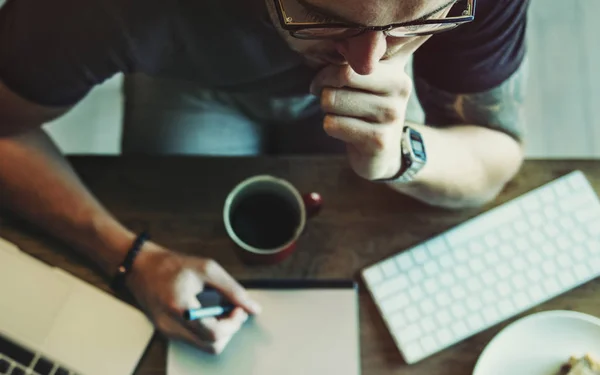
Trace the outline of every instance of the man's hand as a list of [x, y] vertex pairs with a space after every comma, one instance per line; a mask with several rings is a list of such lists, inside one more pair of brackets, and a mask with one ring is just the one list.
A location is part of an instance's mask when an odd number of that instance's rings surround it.
[[[205, 351], [215, 354], [220, 354], [233, 336], [241, 327], [248, 317], [248, 313], [254, 314], [260, 312], [260, 307], [248, 297], [245, 290], [218, 264], [213, 260], [183, 255], [157, 247], [147, 247], [138, 255], [132, 272], [128, 277], [127, 286], [160, 332], [169, 338], [180, 339]], [[203, 289], [205, 285], [209, 285], [223, 293], [225, 297], [238, 306], [225, 318], [208, 318], [197, 321], [186, 321], [182, 316], [186, 309], [201, 307], [196, 297]]]
[[325, 113], [324, 128], [329, 135], [346, 142], [349, 159], [352, 167], [359, 176], [369, 180], [391, 177], [401, 168], [401, 139], [407, 105], [412, 89], [412, 80], [405, 72], [406, 59], [397, 57], [380, 61], [371, 75], [360, 75], [353, 71], [349, 65], [330, 65], [323, 69], [314, 79], [311, 86], [311, 93], [321, 97], [321, 106]]

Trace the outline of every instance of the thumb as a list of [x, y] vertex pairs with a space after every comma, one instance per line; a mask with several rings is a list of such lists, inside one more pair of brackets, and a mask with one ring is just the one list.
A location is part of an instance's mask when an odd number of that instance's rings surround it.
[[250, 313], [257, 314], [261, 312], [261, 306], [256, 301], [252, 300], [245, 289], [215, 261], [207, 261], [203, 268], [204, 272], [204, 276], [206, 283], [218, 290], [230, 301], [234, 304], [240, 306]]

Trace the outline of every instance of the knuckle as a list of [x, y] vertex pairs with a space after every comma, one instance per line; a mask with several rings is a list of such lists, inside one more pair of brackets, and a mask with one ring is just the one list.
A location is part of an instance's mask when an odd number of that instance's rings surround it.
[[166, 335], [170, 334], [170, 327], [169, 323], [167, 319], [163, 317], [157, 318], [155, 324], [157, 329], [164, 334], [166, 334]]
[[325, 88], [322, 90], [321, 101], [321, 106], [324, 111], [327, 112], [334, 108], [335, 106], [335, 90], [334, 90], [330, 88]]
[[378, 130], [374, 130], [371, 134], [369, 138], [370, 142], [370, 148], [372, 151], [379, 152], [385, 150], [387, 141], [386, 138], [387, 138], [383, 132]]
[[220, 271], [220, 265], [213, 259], [208, 258], [204, 260], [201, 265], [201, 271], [207, 275], [210, 275], [215, 274]]
[[385, 123], [392, 122], [396, 121], [400, 116], [400, 111], [397, 105], [393, 105], [396, 103], [386, 103], [386, 105], [381, 105], [378, 109], [377, 114], [378, 112], [378, 120]]

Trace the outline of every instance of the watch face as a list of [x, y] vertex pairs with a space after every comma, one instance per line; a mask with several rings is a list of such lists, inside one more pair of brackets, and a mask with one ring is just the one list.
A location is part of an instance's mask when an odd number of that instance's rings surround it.
[[411, 143], [412, 143], [412, 147], [414, 151], [418, 153], [422, 153], [424, 150], [422, 144], [413, 140]]

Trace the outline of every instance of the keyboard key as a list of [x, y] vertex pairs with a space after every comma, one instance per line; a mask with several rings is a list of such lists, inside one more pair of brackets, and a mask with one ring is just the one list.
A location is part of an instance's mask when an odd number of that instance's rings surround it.
[[556, 239], [556, 243], [559, 250], [563, 251], [567, 251], [571, 246], [571, 242], [567, 236], [565, 235], [561, 235]]
[[413, 302], [417, 302], [422, 299], [425, 295], [425, 294], [421, 286], [417, 285], [412, 287], [409, 292], [410, 297]]
[[430, 336], [427, 336], [422, 339], [421, 340], [421, 345], [426, 352], [431, 352], [435, 350], [437, 346], [434, 338]]
[[540, 214], [538, 213], [534, 213], [529, 217], [529, 221], [532, 227], [536, 228], [543, 224], [545, 221], [544, 217]]
[[500, 245], [499, 252], [500, 256], [504, 258], [510, 258], [514, 256], [516, 252], [514, 248], [510, 245], [502, 245], [501, 247]]
[[542, 279], [543, 276], [541, 272], [536, 268], [529, 270], [527, 273], [528, 278], [533, 282], [537, 282]]
[[465, 337], [469, 332], [467, 327], [463, 321], [460, 321], [453, 324], [452, 325], [451, 329], [455, 336], [455, 337], [460, 338]]
[[69, 373], [69, 371], [63, 368], [59, 368], [59, 370], [58, 368], [54, 375], [68, 375]]
[[421, 264], [428, 260], [428, 258], [427, 251], [425, 246], [419, 246], [412, 251], [413, 258], [416, 264]]
[[526, 219], [520, 219], [514, 223], [514, 228], [517, 233], [520, 234], [526, 233], [530, 228], [530, 226], [527, 221], [524, 220]]
[[548, 258], [552, 257], [556, 254], [557, 250], [555, 246], [551, 243], [546, 243], [541, 246], [542, 252], [546, 258]]
[[557, 270], [556, 266], [552, 260], [548, 260], [543, 263], [542, 266], [543, 271], [549, 276], [553, 276], [557, 271]]
[[517, 309], [523, 309], [527, 308], [530, 302], [529, 298], [525, 292], [519, 292], [513, 297], [513, 301]]
[[571, 189], [570, 185], [569, 185], [565, 183], [558, 183], [553, 185], [556, 194], [560, 197], [567, 195], [570, 191]]
[[575, 243], [582, 243], [586, 241], [587, 240], [587, 236], [585, 232], [582, 230], [578, 228], [575, 228], [571, 233], [571, 235]]
[[449, 250], [444, 238], [441, 236], [437, 236], [427, 242], [426, 247], [432, 257], [436, 258], [443, 254], [448, 252]]
[[455, 279], [452, 273], [448, 272], [443, 274], [440, 276], [440, 283], [443, 287], [447, 287], [453, 285]]
[[545, 186], [541, 188], [540, 189], [538, 194], [542, 203], [542, 204], [546, 205], [554, 203], [554, 201], [556, 198], [552, 187], [550, 186]]
[[406, 293], [400, 293], [402, 294], [395, 295], [385, 300], [381, 305], [384, 314], [389, 314], [393, 312], [403, 308], [409, 305], [410, 301]]
[[451, 303], [453, 301], [452, 300], [446, 291], [442, 291], [436, 296], [436, 300], [439, 306], [442, 307], [443, 307]]
[[515, 241], [515, 245], [516, 251], [520, 252], [524, 252], [530, 249], [530, 246], [526, 239], [527, 238], [521, 237], [523, 238], [519, 238]]
[[452, 256], [448, 254], [447, 254], [440, 256], [439, 261], [440, 267], [443, 269], [452, 267], [454, 264], [454, 262]]
[[592, 222], [587, 224], [587, 230], [589, 234], [592, 238], [595, 238], [600, 236], [600, 219], [596, 220], [595, 220]]
[[465, 320], [466, 321], [468, 326], [471, 331], [476, 332], [480, 331], [485, 326], [485, 322], [481, 316], [480, 314], [476, 313], [477, 314], [472, 314], [468, 316]]
[[529, 195], [524, 199], [522, 204], [525, 211], [529, 212], [533, 212], [538, 211], [541, 207], [541, 203], [538, 196], [534, 195]]
[[482, 307], [482, 303], [479, 297], [475, 296], [472, 296], [467, 299], [467, 308], [471, 310], [472, 311], [477, 311]]
[[428, 315], [433, 313], [436, 311], [436, 307], [434, 303], [431, 300], [427, 299], [423, 301], [420, 306], [422, 311], [426, 314]]
[[404, 352], [405, 356], [406, 356], [407, 362], [414, 361], [415, 361], [420, 358], [423, 354], [424, 353], [422, 347], [417, 343], [413, 343], [406, 345], [406, 346], [403, 352]]
[[519, 273], [515, 275], [514, 275], [512, 279], [512, 284], [516, 291], [517, 290], [521, 290], [525, 287], [526, 287], [528, 283], [527, 280], [523, 274]]
[[423, 333], [423, 334], [427, 334], [435, 330], [436, 326], [434, 321], [433, 318], [429, 317], [424, 317], [421, 321], [421, 329]]
[[391, 258], [382, 263], [380, 267], [382, 271], [386, 278], [390, 278], [396, 276], [397, 273], [398, 275], [398, 268], [397, 268], [395, 260]]
[[467, 292], [463, 286], [457, 286], [453, 287], [451, 292], [452, 296], [455, 300], [460, 300], [466, 297], [467, 296]]
[[589, 265], [585, 264], [579, 264], [575, 266], [573, 270], [575, 274], [582, 278], [584, 280], [588, 278], [592, 275], [592, 271]]
[[440, 326], [446, 326], [455, 319], [450, 315], [448, 311], [444, 310], [442, 310], [436, 314], [436, 318], [439, 323]]
[[5, 374], [9, 368], [10, 366], [9, 362], [4, 359], [0, 358], [0, 374]]
[[559, 208], [564, 212], [568, 212], [572, 210], [575, 210], [588, 204], [590, 200], [589, 197], [584, 194], [575, 194], [564, 198], [558, 204]]
[[423, 270], [420, 268], [415, 268], [409, 272], [409, 277], [413, 284], [416, 284], [421, 282], [425, 276]]
[[478, 241], [472, 241], [469, 247], [470, 254], [473, 256], [477, 256], [484, 252], [485, 251], [485, 247]]
[[484, 319], [488, 325], [492, 325], [498, 322], [500, 318], [498, 311], [495, 306], [486, 306], [482, 311], [482, 315]]
[[497, 300], [498, 296], [496, 294], [492, 289], [487, 289], [489, 290], [484, 290], [482, 297], [485, 304], [489, 304], [493, 303]]
[[457, 262], [464, 262], [468, 260], [469, 258], [469, 254], [465, 248], [459, 248], [454, 251], [454, 256]]
[[428, 276], [432, 276], [438, 274], [440, 269], [439, 268], [438, 264], [434, 261], [429, 261], [423, 267], [425, 272]]
[[477, 277], [473, 277], [469, 279], [466, 284], [469, 291], [472, 292], [476, 292], [480, 291], [483, 287], [482, 283]]
[[41, 375], [50, 375], [54, 365], [47, 359], [43, 357], [40, 357], [36, 363], [34, 370]]
[[412, 323], [419, 319], [420, 315], [421, 315], [417, 308], [413, 306], [411, 306], [406, 309], [405, 314], [408, 322]]
[[497, 286], [497, 290], [500, 296], [503, 297], [504, 297], [510, 294], [511, 292], [511, 290], [509, 286], [503, 283], [502, 283]]
[[25, 371], [20, 367], [14, 367], [11, 372], [10, 374], [13, 375], [25, 375]]
[[558, 265], [564, 269], [565, 268], [569, 267], [572, 263], [572, 259], [567, 253], [563, 253], [558, 256], [557, 261]]
[[393, 314], [389, 320], [389, 322], [390, 326], [396, 329], [400, 329], [405, 327], [408, 323], [408, 322], [405, 316], [401, 311], [398, 311]]
[[575, 281], [575, 279], [570, 270], [565, 269], [559, 273], [559, 280], [562, 286], [565, 287], [570, 287]]
[[34, 357], [34, 353], [10, 341], [2, 336], [0, 336], [0, 353], [1, 353], [19, 363], [25, 366], [29, 366], [32, 361]]
[[549, 238], [553, 238], [560, 234], [560, 230], [553, 224], [549, 224], [545, 226], [544, 230], [546, 234]]
[[545, 238], [541, 231], [539, 231], [535, 230], [537, 231], [532, 231], [530, 234], [530, 239], [531, 243], [535, 246], [539, 245], [545, 242]]
[[526, 256], [531, 265], [536, 265], [543, 260], [542, 256], [536, 251], [528, 251]]
[[546, 216], [547, 220], [554, 220], [560, 216], [560, 214], [556, 208], [552, 206], [548, 206], [550, 207], [546, 207], [544, 211], [544, 215]]
[[484, 264], [480, 259], [476, 258], [477, 259], [472, 259], [469, 263], [469, 265], [472, 271], [476, 273], [478, 273], [485, 269], [485, 265]]
[[514, 313], [515, 308], [513, 304], [509, 299], [505, 299], [500, 302], [498, 306], [499, 307], [499, 311], [502, 316], [509, 316]]
[[499, 245], [499, 241], [496, 235], [492, 233], [491, 234], [487, 234], [484, 238], [484, 242], [488, 248], [492, 248], [492, 249]]
[[467, 313], [467, 311], [465, 307], [461, 304], [457, 304], [453, 306], [451, 310], [453, 315], [456, 319], [462, 319]]
[[497, 276], [492, 272], [486, 272], [481, 275], [481, 276], [483, 283], [488, 287], [496, 283], [497, 279]]
[[413, 267], [414, 263], [412, 259], [409, 254], [405, 253], [404, 253], [400, 256], [396, 257], [396, 262], [401, 271], [407, 271]]
[[441, 346], [450, 344], [453, 340], [453, 338], [452, 334], [450, 330], [446, 328], [441, 328], [437, 333], [437, 339]]
[[429, 279], [425, 281], [423, 285], [426, 292], [431, 295], [437, 292], [439, 288], [439, 286], [436, 279]]
[[383, 299], [391, 294], [396, 292], [405, 290], [409, 285], [408, 279], [406, 275], [400, 274], [398, 276], [383, 282], [374, 288], [375, 294], [377, 299]]
[[590, 254], [596, 254], [600, 253], [600, 243], [599, 241], [591, 240], [587, 242], [587, 247]]
[[500, 264], [496, 269], [498, 275], [501, 279], [505, 279], [511, 274], [511, 270], [509, 266], [505, 264]]
[[544, 296], [544, 292], [542, 288], [538, 285], [535, 285], [531, 287], [528, 292], [530, 297], [533, 301], [541, 301]]
[[521, 271], [527, 268], [527, 264], [523, 258], [515, 258], [511, 263], [513, 269], [518, 272], [519, 271]]
[[485, 260], [489, 267], [490, 266], [495, 266], [501, 260], [499, 254], [505, 246], [501, 246], [499, 252], [491, 251], [486, 253], [484, 257]]
[[363, 275], [367, 283], [371, 286], [373, 286], [377, 284], [383, 280], [383, 275], [379, 267], [380, 266], [372, 266], [364, 271]]
[[560, 291], [560, 287], [556, 280], [552, 279], [548, 279], [544, 284], [544, 287], [546, 291], [549, 295], [553, 295], [558, 292]]
[[582, 209], [576, 212], [575, 213], [575, 217], [579, 222], [580, 223], [586, 223], [593, 219], [600, 217], [600, 208], [596, 205], [592, 205], [592, 206], [585, 208]]
[[420, 325], [414, 324], [398, 331], [397, 332], [399, 339], [403, 342], [410, 342], [418, 338], [421, 334], [421, 330], [419, 326]]
[[561, 219], [559, 223], [562, 228], [566, 231], [570, 231], [576, 227], [576, 224], [574, 220], [570, 217], [565, 217]]

